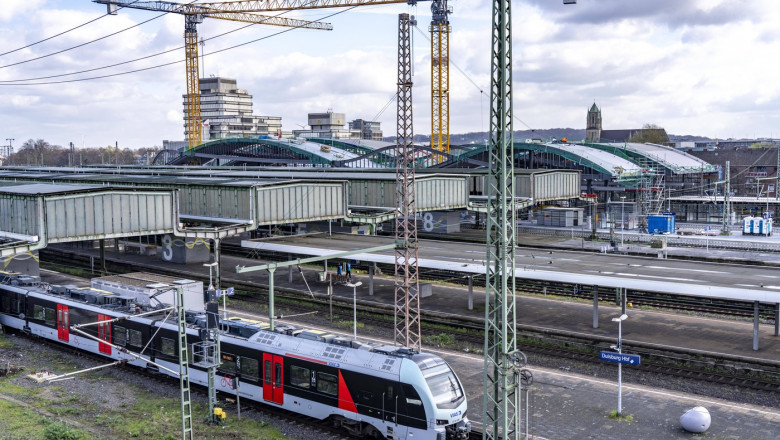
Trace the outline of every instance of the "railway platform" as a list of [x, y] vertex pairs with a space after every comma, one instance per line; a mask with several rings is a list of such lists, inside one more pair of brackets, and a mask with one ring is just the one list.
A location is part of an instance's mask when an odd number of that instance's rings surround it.
[[[623, 413], [632, 415], [633, 421], [618, 421], [608, 417], [609, 411], [616, 407], [617, 394], [616, 371], [614, 381], [566, 372], [566, 360], [557, 368], [540, 368], [530, 365], [535, 381], [529, 396], [529, 425], [532, 438], [559, 439], [674, 439], [701, 438], [774, 440], [780, 436], [780, 395], [767, 406], [756, 406], [647, 387], [623, 381]], [[780, 337], [774, 335], [774, 325], [764, 324], [759, 328], [761, 343], [758, 352], [751, 349], [752, 321], [717, 319], [681, 314], [628, 308], [628, 319], [622, 323], [624, 350], [630, 352], [632, 344], [653, 344], [659, 346], [684, 348], [696, 351], [755, 358], [780, 365]], [[618, 326], [610, 320], [622, 313], [619, 306], [603, 303], [598, 308], [600, 328], [592, 328], [592, 304], [585, 302], [569, 301], [540, 296], [520, 296], [517, 301], [518, 324], [616, 339]], [[432, 295], [421, 300], [422, 311], [469, 316], [476, 319], [484, 318], [484, 289], [475, 288], [473, 308], [469, 311], [467, 287], [437, 283]], [[478, 420], [481, 415], [483, 387], [483, 357], [466, 353], [443, 353], [463, 380], [470, 402], [469, 418]], [[198, 264], [179, 264], [162, 261], [154, 257], [107, 252], [107, 259], [127, 262], [150, 271], [162, 269], [178, 273], [183, 277], [209, 280], [208, 268]], [[327, 284], [318, 280], [318, 269], [304, 268], [302, 274], [297, 271], [277, 270], [274, 281], [277, 289], [295, 289], [308, 296], [309, 288], [316, 295], [326, 295]], [[360, 304], [382, 303], [391, 305], [394, 301], [393, 278], [380, 276], [374, 277], [373, 295], [369, 295], [368, 274], [352, 272], [352, 282], [363, 281], [354, 291]], [[222, 286], [227, 287], [232, 282], [251, 282], [261, 286], [268, 286], [267, 271], [236, 274], [229, 267], [257, 265], [260, 261], [222, 255]], [[693, 406], [705, 406], [712, 415], [712, 425], [705, 435], [696, 435], [683, 431], [679, 423], [679, 416]], [[338, 283], [334, 288], [334, 296], [352, 301], [353, 288]], [[97, 250], [67, 248], [72, 253], [96, 256]], [[624, 378], [628, 376], [630, 367], [624, 367]]]

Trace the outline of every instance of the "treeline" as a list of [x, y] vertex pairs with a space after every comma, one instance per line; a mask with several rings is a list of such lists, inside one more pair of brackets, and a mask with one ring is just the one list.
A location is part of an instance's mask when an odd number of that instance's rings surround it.
[[139, 158], [144, 158], [143, 164], [148, 164], [161, 149], [159, 147], [134, 150], [128, 148], [120, 149], [115, 146], [108, 146], [100, 148], [80, 148], [72, 150], [68, 147], [54, 145], [42, 139], [35, 140], [30, 139], [25, 142], [11, 155], [2, 162], [6, 165], [42, 166], [77, 166], [103, 164], [126, 165], [136, 164]]

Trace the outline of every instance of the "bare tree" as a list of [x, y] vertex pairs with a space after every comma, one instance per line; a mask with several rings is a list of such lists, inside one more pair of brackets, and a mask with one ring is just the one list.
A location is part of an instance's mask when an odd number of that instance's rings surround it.
[[628, 142], [639, 143], [645, 143], [664, 144], [669, 142], [668, 136], [663, 128], [655, 124], [649, 123], [644, 124], [642, 129], [636, 132], [629, 138]]

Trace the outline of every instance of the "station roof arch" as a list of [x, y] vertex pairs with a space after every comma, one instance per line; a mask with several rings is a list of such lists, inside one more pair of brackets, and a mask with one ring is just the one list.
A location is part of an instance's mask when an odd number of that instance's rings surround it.
[[586, 144], [590, 147], [609, 152], [614, 154], [623, 156], [630, 160], [637, 162], [645, 162], [652, 166], [663, 168], [673, 174], [684, 174], [707, 173], [717, 171], [718, 166], [710, 164], [703, 160], [692, 155], [668, 146], [658, 144], [621, 142], [622, 143], [602, 143]]
[[[236, 138], [213, 140], [202, 144], [194, 148], [180, 153], [178, 157], [168, 161], [165, 165], [239, 165], [243, 164], [256, 165], [281, 165], [329, 167], [334, 163], [356, 158], [360, 155], [348, 149], [337, 146], [326, 145], [301, 138], [264, 138]], [[363, 166], [371, 168], [371, 163]], [[347, 162], [344, 166], [350, 166]]]

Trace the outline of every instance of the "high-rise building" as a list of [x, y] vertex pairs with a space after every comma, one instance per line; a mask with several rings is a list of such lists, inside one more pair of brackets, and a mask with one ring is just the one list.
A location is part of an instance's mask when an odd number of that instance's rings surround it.
[[[281, 117], [271, 116], [259, 116], [253, 115], [253, 107], [252, 96], [244, 89], [237, 88], [237, 80], [218, 77], [200, 78], [200, 93], [202, 128], [202, 137], [204, 142], [211, 140], [233, 138], [267, 136], [281, 136]], [[185, 139], [187, 136], [187, 101], [188, 96], [184, 95], [185, 129]]]
[[359, 131], [361, 139], [376, 140], [382, 140], [383, 134], [380, 127], [380, 122], [372, 121], [368, 121], [360, 119], [357, 119], [349, 122], [349, 129]]
[[379, 122], [366, 121], [359, 119], [349, 122], [348, 130], [343, 127], [347, 123], [345, 113], [334, 113], [331, 109], [326, 112], [320, 113], [308, 113], [308, 122], [310, 129], [293, 130], [294, 137], [313, 138], [340, 139], [365, 139], [382, 140], [382, 134]]

